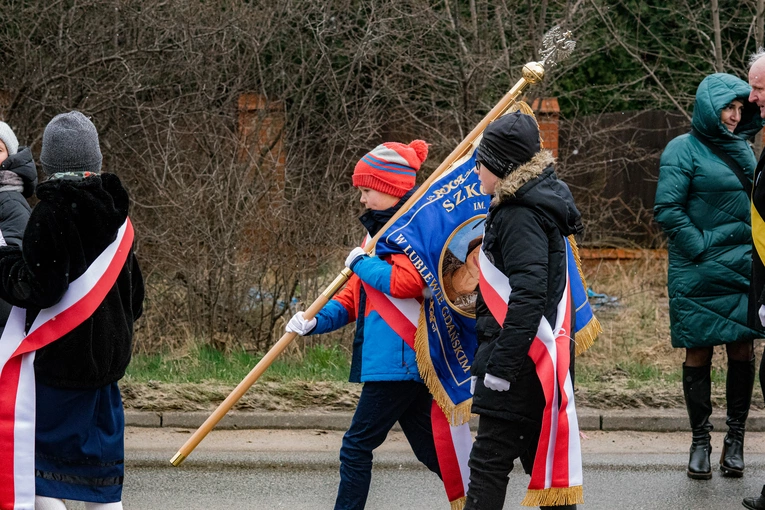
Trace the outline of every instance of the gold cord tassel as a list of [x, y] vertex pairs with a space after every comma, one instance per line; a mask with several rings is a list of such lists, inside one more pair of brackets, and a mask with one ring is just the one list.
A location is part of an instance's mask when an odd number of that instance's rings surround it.
[[536, 507], [543, 506], [560, 506], [584, 503], [583, 492], [583, 486], [579, 486], [560, 488], [551, 488], [540, 490], [535, 490], [529, 489], [524, 499], [521, 503], [522, 506]]
[[466, 503], [466, 497], [462, 497], [458, 499], [450, 502], [451, 508], [451, 510], [463, 510], [464, 507]]

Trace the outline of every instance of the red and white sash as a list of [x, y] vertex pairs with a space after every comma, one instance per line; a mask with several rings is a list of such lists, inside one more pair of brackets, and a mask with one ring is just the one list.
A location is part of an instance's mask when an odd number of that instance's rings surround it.
[[[574, 400], [573, 384], [570, 373], [570, 350], [572, 341], [569, 269], [566, 267], [566, 288], [557, 307], [556, 322], [554, 329], [543, 315], [528, 354], [534, 362], [546, 399], [540, 436], [527, 494], [521, 504], [525, 506], [553, 506], [583, 503], [583, 487], [581, 451], [578, 424]], [[506, 275], [494, 266], [486, 256], [482, 248], [479, 255], [480, 278], [479, 283], [481, 294], [490, 312], [499, 324], [503, 325], [508, 309], [508, 302], [512, 289]]]
[[[415, 335], [417, 330], [421, 308], [421, 302], [413, 298], [405, 299], [395, 298], [378, 290], [362, 281], [363, 286], [368, 299], [385, 323], [414, 350], [415, 346]], [[369, 233], [361, 243], [363, 249], [371, 239]]]
[[35, 390], [34, 361], [35, 351], [60, 338], [81, 324], [94, 313], [116, 281], [125, 263], [133, 243], [134, 233], [129, 218], [120, 228], [116, 239], [97, 258], [79, 278], [72, 282], [60, 302], [49, 308], [40, 311], [29, 331], [25, 333], [26, 310], [13, 307], [0, 340], [0, 510], [34, 510], [35, 486]]

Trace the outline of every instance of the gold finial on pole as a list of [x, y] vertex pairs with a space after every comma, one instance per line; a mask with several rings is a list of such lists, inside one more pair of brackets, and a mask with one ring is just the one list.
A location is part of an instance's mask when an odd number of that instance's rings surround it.
[[[542, 41], [542, 47], [539, 52], [542, 59], [537, 62], [529, 62], [522, 67], [522, 77], [475, 129], [480, 129], [480, 134], [489, 122], [506, 113], [525, 89], [530, 85], [540, 83], [544, 78], [546, 69], [552, 68], [563, 60], [569, 57], [576, 47], [576, 43], [570, 31], [563, 31], [560, 26], [556, 25], [545, 34]], [[470, 138], [473, 133], [467, 137]]]
[[570, 31], [563, 31], [560, 26], [555, 26], [544, 35], [543, 40], [543, 46], [539, 53], [542, 57], [542, 60], [538, 62], [530, 62], [525, 65], [522, 70], [523, 79], [530, 84], [536, 84], [543, 80], [546, 68], [552, 68], [561, 61], [567, 58], [575, 50], [576, 44]]

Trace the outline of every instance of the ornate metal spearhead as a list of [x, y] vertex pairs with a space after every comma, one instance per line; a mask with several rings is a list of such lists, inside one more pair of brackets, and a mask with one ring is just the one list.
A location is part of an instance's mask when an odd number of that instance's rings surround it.
[[544, 35], [542, 43], [543, 47], [540, 52], [542, 59], [539, 63], [546, 68], [552, 68], [558, 63], [567, 58], [574, 50], [576, 46], [576, 42], [572, 37], [571, 31], [563, 31], [560, 26], [555, 26]]

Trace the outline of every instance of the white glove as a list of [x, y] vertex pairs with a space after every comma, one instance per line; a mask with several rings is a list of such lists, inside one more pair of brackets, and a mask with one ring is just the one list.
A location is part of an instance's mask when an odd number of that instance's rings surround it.
[[484, 379], [484, 386], [492, 390], [497, 391], [507, 391], [510, 387], [510, 383], [507, 381], [498, 377], [496, 377], [486, 372]]
[[761, 305], [761, 306], [758, 311], [759, 318], [762, 325], [765, 326], [765, 305]]
[[317, 323], [317, 319], [315, 317], [309, 320], [305, 320], [303, 312], [297, 312], [288, 322], [285, 328], [287, 332], [296, 333], [299, 335], [304, 336], [314, 329]]
[[476, 382], [478, 378], [476, 377], [478, 376], [471, 376], [470, 388], [470, 392], [472, 396], [475, 392]]
[[348, 256], [345, 261], [345, 267], [352, 268], [353, 263], [359, 259], [363, 257], [368, 255], [364, 249], [360, 247], [357, 247], [352, 250]]

